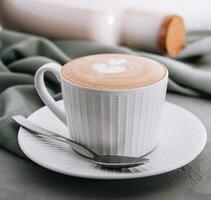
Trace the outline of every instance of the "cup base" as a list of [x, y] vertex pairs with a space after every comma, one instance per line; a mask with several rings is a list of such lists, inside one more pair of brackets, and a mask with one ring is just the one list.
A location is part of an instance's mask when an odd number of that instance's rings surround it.
[[[76, 153], [86, 158], [90, 158], [90, 155], [89, 155], [84, 152], [79, 151], [77, 148], [73, 147], [71, 147]], [[139, 156], [134, 156], [134, 157], [140, 157], [144, 157], [151, 153], [152, 152], [158, 147], [159, 143], [158, 141], [154, 147], [153, 145], [153, 148], [151, 150], [144, 154]], [[128, 155], [117, 155], [120, 156], [126, 156]], [[132, 155], [128, 157], [133, 157]], [[97, 151], [96, 153], [98, 154]]]

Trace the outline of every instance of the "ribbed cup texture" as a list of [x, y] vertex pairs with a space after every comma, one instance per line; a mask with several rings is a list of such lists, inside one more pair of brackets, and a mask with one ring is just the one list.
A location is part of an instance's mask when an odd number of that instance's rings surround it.
[[149, 87], [124, 91], [114, 91], [92, 90], [75, 86], [63, 80], [62, 85], [63, 94], [65, 109], [70, 137], [74, 140], [83, 144], [89, 147], [98, 153], [103, 154], [110, 154], [130, 156], [141, 156], [148, 153], [157, 145], [159, 124], [162, 115], [162, 111], [166, 92], [167, 78]]

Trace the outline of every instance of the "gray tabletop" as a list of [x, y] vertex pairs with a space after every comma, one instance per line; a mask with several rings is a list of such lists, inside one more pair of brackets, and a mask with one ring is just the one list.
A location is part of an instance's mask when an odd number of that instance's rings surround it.
[[16, 156], [0, 148], [0, 200], [21, 200], [25, 199], [30, 200], [44, 200], [83, 199], [127, 199], [164, 200], [164, 199], [171, 200], [205, 200], [211, 199], [211, 147], [209, 135], [211, 128], [211, 100], [192, 98], [174, 94], [168, 94], [167, 100], [183, 107], [189, 110], [199, 117], [204, 124], [208, 132], [208, 141], [205, 149], [200, 156], [188, 165], [182, 168], [166, 174], [146, 178], [129, 180], [108, 181], [96, 180], [89, 180], [67, 176], [52, 172], [37, 165], [30, 161], [27, 161]]

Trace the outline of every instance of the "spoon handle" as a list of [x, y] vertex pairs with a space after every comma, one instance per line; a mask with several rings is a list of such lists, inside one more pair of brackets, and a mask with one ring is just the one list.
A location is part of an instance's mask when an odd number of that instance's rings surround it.
[[72, 140], [62, 136], [53, 132], [36, 125], [31, 122], [23, 116], [19, 115], [15, 115], [17, 116], [13, 116], [12, 118], [15, 122], [31, 132], [35, 134], [38, 134], [48, 138], [55, 139], [55, 140], [69, 144], [71, 144], [74, 148], [75, 146], [75, 150], [85, 157], [91, 159], [93, 159], [94, 158], [96, 154], [95, 152], [80, 144]]

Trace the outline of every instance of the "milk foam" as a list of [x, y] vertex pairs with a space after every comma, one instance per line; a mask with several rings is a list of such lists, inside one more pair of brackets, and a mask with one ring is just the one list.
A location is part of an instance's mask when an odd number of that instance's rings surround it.
[[164, 66], [157, 62], [153, 60], [144, 57], [131, 55], [121, 54], [96, 54], [98, 55], [93, 55], [75, 59], [64, 65], [62, 69], [62, 76], [69, 81], [86, 87], [98, 89], [127, 89], [132, 88], [143, 87], [152, 84], [161, 80], [166, 75], [166, 70]]

